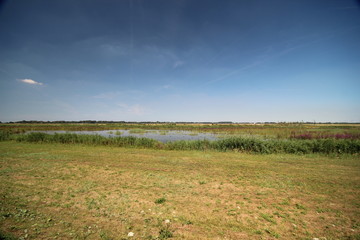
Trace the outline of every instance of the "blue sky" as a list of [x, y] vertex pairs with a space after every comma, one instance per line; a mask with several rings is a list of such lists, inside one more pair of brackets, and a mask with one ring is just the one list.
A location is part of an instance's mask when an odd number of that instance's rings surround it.
[[124, 0], [13, 0], [0, 2], [0, 121], [41, 120], [89, 120], [140, 121], [232, 121], [236, 122], [255, 121], [300, 121], [335, 122], [339, 121], [360, 122], [360, 4], [355, 0], [304, 0], [300, 1], [284, 0]]

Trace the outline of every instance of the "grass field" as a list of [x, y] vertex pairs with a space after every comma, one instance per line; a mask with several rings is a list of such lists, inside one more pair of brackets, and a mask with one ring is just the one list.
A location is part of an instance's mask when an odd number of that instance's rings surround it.
[[19, 238], [28, 239], [227, 239], [360, 239], [360, 155], [301, 155], [277, 154], [263, 155], [208, 151], [173, 151], [70, 144], [44, 143], [40, 144], [9, 141], [0, 142], [0, 238], [7, 239]]

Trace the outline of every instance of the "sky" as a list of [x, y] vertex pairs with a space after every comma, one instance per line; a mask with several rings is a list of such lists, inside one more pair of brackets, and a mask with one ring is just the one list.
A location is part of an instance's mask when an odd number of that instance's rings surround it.
[[66, 120], [152, 121], [178, 121], [201, 122], [205, 121], [262, 122], [268, 121], [281, 122], [307, 121], [316, 122], [360, 122], [360, 2], [352, 0], [121, 0], [1, 0], [0, 5], [0, 121], [41, 120], [45, 121]]

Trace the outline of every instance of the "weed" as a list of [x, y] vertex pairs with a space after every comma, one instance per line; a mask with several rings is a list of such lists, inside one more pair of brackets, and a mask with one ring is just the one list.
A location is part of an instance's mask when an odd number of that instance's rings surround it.
[[163, 196], [162, 198], [159, 198], [155, 200], [155, 203], [158, 204], [162, 204], [166, 202], [166, 200]]
[[260, 217], [261, 217], [267, 221], [274, 224], [277, 224], [275, 220], [274, 221], [273, 216], [265, 213], [260, 213]]
[[189, 220], [182, 216], [180, 218], [179, 216], [179, 221], [184, 225], [189, 225], [193, 224], [193, 222]]
[[269, 229], [265, 229], [265, 232], [269, 234], [271, 236], [277, 238], [281, 237], [280, 236], [279, 234]]
[[306, 209], [303, 205], [296, 203], [295, 206], [297, 209], [302, 210], [306, 210]]
[[11, 234], [9, 233], [5, 233], [0, 231], [0, 239], [3, 240], [14, 240], [19, 239], [17, 238]]
[[262, 235], [262, 231], [260, 230], [255, 230], [255, 232], [253, 233], [260, 235]]
[[100, 230], [99, 235], [102, 240], [111, 240], [112, 238], [108, 236], [108, 235], [105, 231], [101, 231]]
[[170, 229], [170, 220], [166, 219], [163, 224], [162, 222], [160, 225], [162, 227], [160, 227], [158, 239], [165, 239], [172, 238], [173, 236], [173, 234]]
[[285, 199], [279, 204], [282, 205], [289, 206], [290, 204], [290, 203], [289, 199]]
[[159, 233], [159, 237], [157, 238], [162, 239], [166, 239], [171, 238], [173, 237], [173, 233], [166, 228], [161, 228], [163, 229], [160, 229]]

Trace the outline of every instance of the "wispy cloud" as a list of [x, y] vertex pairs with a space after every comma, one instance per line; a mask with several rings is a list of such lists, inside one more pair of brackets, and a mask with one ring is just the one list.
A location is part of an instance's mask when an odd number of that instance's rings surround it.
[[139, 104], [130, 105], [122, 103], [120, 103], [116, 105], [119, 107], [125, 112], [129, 113], [133, 115], [141, 116], [145, 114], [145, 108]]
[[220, 81], [221, 81], [232, 76], [240, 73], [247, 70], [255, 67], [263, 63], [263, 61], [257, 61], [255, 62], [250, 64], [234, 70], [218, 78], [207, 82], [207, 84], [214, 83]]
[[107, 56], [125, 56], [129, 54], [129, 51], [121, 44], [120, 43], [116, 44], [112, 44], [106, 43], [108, 44], [101, 44], [100, 46], [101, 52]]
[[151, 64], [158, 69], [170, 69], [174, 70], [182, 67], [187, 64], [186, 60], [183, 60], [181, 56], [175, 50], [154, 45], [146, 45], [141, 48], [141, 52], [137, 51], [136, 54], [137, 57], [140, 56], [146, 64]]
[[174, 62], [173, 67], [175, 69], [179, 67], [180, 67], [186, 63], [180, 60], [178, 60]]
[[34, 85], [43, 85], [43, 83], [35, 81], [36, 80], [30, 79], [19, 79], [19, 81], [20, 81], [27, 84]]
[[110, 100], [120, 98], [126, 98], [137, 99], [141, 98], [144, 94], [142, 91], [138, 90], [125, 90], [123, 91], [119, 91], [103, 92], [92, 97], [96, 99], [101, 99]]
[[[272, 46], [267, 47], [264, 51], [265, 51], [265, 55], [261, 56], [261, 55], [258, 56], [258, 60], [241, 67], [233, 70], [216, 79], [205, 82], [208, 84], [217, 82], [222, 81], [234, 75], [237, 75], [247, 71], [253, 68], [255, 68], [261, 65], [288, 54], [298, 49], [303, 48], [316, 43], [323, 41], [332, 37], [336, 34], [340, 34], [340, 31], [335, 31], [317, 36], [309, 35], [311, 36], [302, 36], [284, 45], [291, 45], [278, 52], [272, 53]], [[360, 27], [356, 26], [352, 28], [346, 29], [346, 31], [351, 31]], [[300, 40], [306, 41], [304, 43], [298, 41]]]
[[97, 95], [93, 96], [93, 98], [102, 99], [113, 99], [119, 96], [121, 96], [121, 92], [117, 91], [115, 92], [111, 92], [101, 93]]
[[169, 89], [173, 87], [170, 85], [164, 85], [160, 88], [165, 89]]

